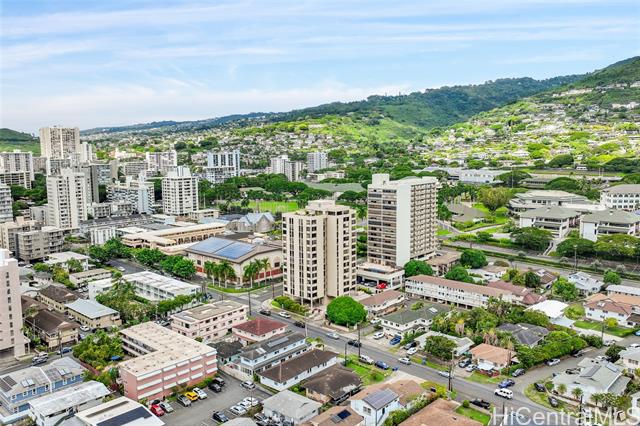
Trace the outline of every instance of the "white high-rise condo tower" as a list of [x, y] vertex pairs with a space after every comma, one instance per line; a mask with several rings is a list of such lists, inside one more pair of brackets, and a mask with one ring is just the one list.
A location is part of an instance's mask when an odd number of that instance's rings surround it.
[[77, 160], [81, 150], [80, 141], [79, 128], [66, 128], [56, 126], [52, 127], [40, 128], [40, 138], [41, 156], [50, 159], [70, 159]]
[[170, 171], [162, 181], [162, 193], [163, 213], [173, 215], [186, 215], [198, 209], [198, 178], [191, 175], [190, 170], [186, 167], [178, 166], [175, 171]]

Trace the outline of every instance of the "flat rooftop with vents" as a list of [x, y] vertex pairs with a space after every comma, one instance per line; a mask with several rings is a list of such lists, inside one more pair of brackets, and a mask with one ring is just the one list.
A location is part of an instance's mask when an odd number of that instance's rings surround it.
[[165, 423], [153, 414], [145, 407], [139, 403], [125, 397], [120, 397], [97, 406], [80, 412], [76, 414], [77, 419], [87, 426], [163, 426]]

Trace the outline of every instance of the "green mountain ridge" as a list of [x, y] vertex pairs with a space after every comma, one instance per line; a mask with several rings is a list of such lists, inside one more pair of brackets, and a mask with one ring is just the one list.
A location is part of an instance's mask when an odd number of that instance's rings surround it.
[[15, 149], [19, 149], [25, 151], [30, 151], [36, 154], [39, 154], [40, 150], [39, 140], [31, 135], [29, 134], [5, 128], [0, 128], [0, 150], [5, 151], [10, 151]]

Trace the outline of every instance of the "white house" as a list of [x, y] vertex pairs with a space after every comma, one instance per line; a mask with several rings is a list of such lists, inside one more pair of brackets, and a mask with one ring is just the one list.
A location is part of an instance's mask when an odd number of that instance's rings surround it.
[[289, 388], [337, 363], [337, 354], [333, 352], [316, 349], [305, 352], [299, 356], [280, 363], [266, 370], [257, 373], [261, 383], [273, 389], [281, 391]]
[[627, 369], [631, 371], [635, 371], [640, 369], [640, 348], [636, 347], [637, 348], [628, 348], [624, 350], [619, 353], [620, 357], [620, 363]]
[[365, 426], [377, 426], [382, 425], [390, 413], [394, 411], [402, 408], [399, 399], [399, 395], [390, 389], [382, 389], [375, 392], [368, 394], [362, 392], [353, 396], [350, 401], [350, 407], [365, 419]]
[[605, 235], [622, 234], [634, 236], [640, 235], [640, 216], [623, 210], [616, 210], [610, 209], [605, 211], [595, 212], [585, 216], [581, 219], [580, 226], [580, 231], [581, 237], [595, 242], [599, 236]]
[[622, 395], [631, 379], [623, 375], [623, 367], [606, 361], [599, 361], [590, 358], [586, 358], [577, 363], [580, 370], [580, 374], [569, 374], [564, 372], [555, 376], [552, 381], [556, 389], [561, 385], [566, 386], [566, 395], [571, 395], [574, 388], [578, 388], [582, 390], [585, 401], [589, 401], [591, 396], [596, 393], [611, 393], [617, 395]]
[[87, 381], [40, 397], [36, 399], [29, 401], [30, 416], [38, 426], [53, 426], [59, 424], [61, 420], [70, 414], [90, 408], [101, 404], [103, 398], [111, 393], [105, 385], [99, 382], [93, 381]]
[[455, 357], [458, 357], [467, 352], [475, 344], [470, 338], [466, 337], [462, 337], [462, 338], [434, 331], [428, 331], [428, 332], [416, 338], [416, 341], [418, 341], [420, 347], [424, 347], [426, 341], [428, 337], [435, 336], [441, 336], [446, 338], [450, 340], [455, 343], [454, 354]]
[[284, 390], [268, 398], [263, 401], [263, 414], [278, 424], [290, 424], [294, 426], [299, 425], [306, 422], [319, 414], [320, 408], [322, 404], [303, 396], [288, 390]]
[[545, 206], [526, 211], [521, 213], [519, 219], [519, 225], [521, 228], [526, 227], [534, 227], [550, 231], [554, 237], [559, 238], [565, 237], [572, 227], [577, 226], [580, 213], [570, 209], [557, 206]]
[[567, 280], [571, 283], [573, 283], [582, 296], [587, 296], [599, 292], [604, 284], [603, 282], [582, 271], [580, 271], [572, 274], [567, 277]]

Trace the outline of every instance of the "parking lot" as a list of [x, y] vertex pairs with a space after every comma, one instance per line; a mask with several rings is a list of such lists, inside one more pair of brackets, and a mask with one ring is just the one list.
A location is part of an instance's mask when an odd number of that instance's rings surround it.
[[250, 391], [241, 387], [239, 381], [227, 375], [219, 374], [226, 382], [222, 392], [216, 393], [209, 389], [203, 389], [208, 395], [207, 399], [195, 401], [188, 407], [184, 407], [176, 401], [171, 401], [171, 404], [175, 411], [165, 415], [161, 418], [167, 425], [172, 426], [216, 425], [219, 423], [211, 419], [214, 411], [222, 411], [231, 419], [237, 417], [229, 412], [228, 408], [238, 403], [248, 396], [254, 397], [262, 401], [271, 395], [259, 386]]

